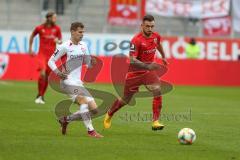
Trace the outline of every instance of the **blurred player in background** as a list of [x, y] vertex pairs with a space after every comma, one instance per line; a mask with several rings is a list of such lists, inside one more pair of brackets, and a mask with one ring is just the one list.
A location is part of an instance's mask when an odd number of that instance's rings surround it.
[[[130, 65], [129, 70], [126, 76], [124, 90], [124, 96], [121, 98], [116, 100], [108, 111], [105, 117], [104, 122], [104, 128], [110, 128], [111, 124], [111, 119], [115, 112], [117, 112], [120, 108], [129, 103], [134, 94], [138, 91], [140, 85], [144, 85], [149, 91], [153, 93], [154, 98], [153, 99], [152, 109], [153, 113], [153, 117], [152, 130], [160, 130], [164, 128], [163, 124], [159, 123], [159, 119], [162, 106], [161, 88], [159, 84], [160, 80], [158, 76], [154, 70], [159, 70], [160, 66], [154, 62], [156, 50], [158, 50], [162, 57], [162, 61], [165, 66], [168, 64], [165, 58], [165, 54], [162, 47], [161, 42], [161, 36], [157, 32], [153, 32], [154, 27], [155, 23], [154, 17], [150, 15], [146, 15], [143, 19], [141, 26], [141, 32], [135, 35], [131, 41], [130, 52]], [[132, 71], [133, 66], [137, 67], [139, 70]]]
[[195, 39], [196, 38], [191, 38], [188, 44], [187, 45], [185, 50], [187, 58], [192, 59], [196, 59], [200, 56], [200, 52], [201, 48], [200, 47], [197, 43]]
[[39, 34], [40, 42], [39, 51], [37, 56], [38, 60], [38, 69], [40, 73], [40, 75], [38, 81], [38, 92], [37, 96], [35, 100], [35, 103], [40, 104], [45, 104], [44, 97], [48, 84], [48, 76], [50, 72], [50, 69], [47, 64], [50, 57], [55, 50], [56, 48], [56, 44], [61, 44], [62, 42], [62, 38], [60, 26], [56, 25], [57, 16], [56, 13], [52, 12], [48, 12], [46, 15], [46, 21], [42, 24], [38, 26], [36, 26], [30, 37], [29, 44], [29, 51], [30, 55], [33, 55], [32, 46], [34, 37]]
[[[71, 115], [62, 117], [58, 120], [61, 125], [62, 129], [62, 134], [64, 135], [66, 134], [67, 126], [70, 122], [75, 121], [81, 119], [87, 129], [87, 134], [91, 137], [98, 138], [102, 138], [103, 136], [96, 132], [92, 125], [91, 114], [97, 114], [98, 110], [95, 101], [89, 92], [84, 87], [81, 78], [82, 65], [87, 64], [89, 68], [96, 63], [94, 59], [90, 57], [87, 45], [82, 41], [84, 30], [84, 25], [79, 22], [75, 22], [71, 24], [70, 30], [71, 34], [71, 39], [63, 43], [62, 45], [58, 46], [55, 52], [51, 57], [48, 63], [49, 67], [61, 78], [61, 87], [64, 92], [69, 95], [74, 102], [79, 105], [79, 110]], [[63, 66], [64, 66], [64, 70], [59, 70], [56, 65], [56, 61], [66, 55], [66, 61]]]

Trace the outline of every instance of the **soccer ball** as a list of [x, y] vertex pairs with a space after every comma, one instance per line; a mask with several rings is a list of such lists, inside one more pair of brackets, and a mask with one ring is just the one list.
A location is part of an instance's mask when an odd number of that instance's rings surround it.
[[192, 144], [196, 139], [196, 135], [195, 133], [192, 129], [188, 128], [184, 128], [180, 130], [178, 134], [178, 140], [180, 144]]

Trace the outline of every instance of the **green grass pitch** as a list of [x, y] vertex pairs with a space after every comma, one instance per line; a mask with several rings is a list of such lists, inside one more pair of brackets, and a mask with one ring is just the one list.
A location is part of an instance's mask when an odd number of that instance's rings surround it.
[[[235, 87], [203, 87], [175, 86], [174, 90], [164, 96], [164, 104], [162, 121], [166, 126], [163, 131], [152, 131], [150, 119], [144, 116], [151, 114], [151, 98], [139, 98], [135, 106], [127, 106], [117, 113], [113, 119], [112, 126], [109, 130], [103, 130], [103, 116], [92, 120], [96, 129], [106, 137], [99, 139], [94, 139], [87, 136], [82, 122], [73, 122], [69, 127], [67, 136], [61, 136], [59, 125], [56, 121], [54, 113], [54, 105], [66, 96], [60, 94], [49, 88], [45, 97], [46, 101], [46, 105], [38, 105], [34, 104], [34, 100], [36, 92], [36, 84], [32, 82], [0, 82], [0, 160], [77, 160], [81, 159], [94, 160], [108, 160], [112, 159], [135, 160], [154, 160], [158, 159], [165, 160], [192, 160], [196, 159], [203, 160], [231, 160], [240, 159], [240, 88]], [[197, 138], [193, 145], [180, 145], [177, 141], [177, 134], [180, 129], [186, 127], [192, 128], [196, 132]], [[103, 84], [90, 84], [91, 87], [115, 93], [111, 85]]]

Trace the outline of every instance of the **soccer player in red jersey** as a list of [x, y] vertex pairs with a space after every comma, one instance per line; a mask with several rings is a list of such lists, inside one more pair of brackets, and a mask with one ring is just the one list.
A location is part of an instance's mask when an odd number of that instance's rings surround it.
[[40, 41], [39, 51], [37, 56], [38, 60], [38, 70], [40, 71], [40, 75], [38, 81], [38, 94], [36, 100], [35, 98], [35, 103], [39, 104], [43, 104], [45, 103], [44, 99], [44, 95], [46, 91], [48, 84], [48, 76], [51, 71], [47, 64], [49, 59], [56, 48], [56, 44], [61, 44], [62, 42], [62, 38], [60, 26], [56, 25], [57, 16], [56, 13], [52, 12], [48, 12], [46, 15], [46, 20], [43, 24], [36, 26], [30, 37], [29, 44], [29, 51], [30, 55], [33, 55], [32, 48], [33, 40], [36, 35], [39, 35]]
[[[129, 103], [134, 94], [138, 91], [140, 85], [145, 85], [146, 88], [153, 93], [154, 98], [153, 99], [152, 108], [153, 114], [152, 121], [153, 119], [152, 130], [160, 130], [164, 128], [163, 124], [159, 123], [159, 119], [162, 106], [162, 100], [159, 82], [160, 82], [159, 76], [153, 70], [159, 70], [160, 66], [154, 62], [156, 50], [158, 50], [162, 57], [162, 61], [165, 66], [168, 64], [165, 58], [165, 54], [162, 47], [161, 42], [161, 36], [157, 32], [153, 32], [153, 30], [155, 23], [154, 17], [151, 15], [145, 15], [142, 21], [141, 28], [141, 32], [135, 35], [131, 41], [130, 52], [130, 63], [129, 70], [126, 76], [124, 88], [124, 93], [123, 97], [116, 100], [106, 114], [104, 120], [104, 128], [110, 128], [111, 124], [111, 119], [116, 111], [117, 112], [120, 108]], [[139, 68], [134, 70], [131, 68], [135, 68]]]

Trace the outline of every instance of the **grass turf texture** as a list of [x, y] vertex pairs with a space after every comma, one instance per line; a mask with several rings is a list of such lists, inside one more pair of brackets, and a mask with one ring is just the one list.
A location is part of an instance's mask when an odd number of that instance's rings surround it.
[[[54, 104], [65, 97], [49, 88], [45, 97], [46, 101], [46, 105], [38, 105], [34, 104], [34, 100], [36, 92], [36, 84], [31, 82], [0, 82], [0, 159], [9, 160], [22, 159], [26, 160], [59, 159], [63, 160], [92, 159], [96, 160], [105, 159], [123, 159], [128, 160], [139, 159], [162, 159], [172, 160], [191, 159], [222, 159], [231, 160], [240, 158], [239, 139], [240, 127], [240, 102], [239, 98], [240, 92], [240, 88], [212, 87], [197, 87], [175, 86], [174, 90], [164, 96], [163, 122], [166, 126], [164, 130], [155, 132], [151, 130], [151, 122], [146, 121], [147, 119], [135, 117], [138, 114], [143, 115], [147, 113], [151, 113], [151, 98], [141, 98], [137, 99], [137, 104], [133, 107], [125, 107], [114, 116], [112, 128], [108, 130], [103, 130], [102, 122], [103, 116], [94, 120], [94, 127], [106, 137], [99, 139], [94, 139], [87, 136], [82, 122], [75, 122], [69, 125], [68, 135], [63, 137], [60, 133], [59, 125], [56, 121], [54, 113]], [[197, 139], [193, 145], [180, 145], [177, 141], [177, 134], [180, 129], [186, 127], [192, 128], [197, 133]], [[91, 87], [115, 93], [111, 85], [97, 84], [91, 84]]]

